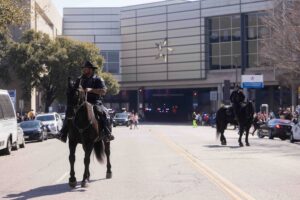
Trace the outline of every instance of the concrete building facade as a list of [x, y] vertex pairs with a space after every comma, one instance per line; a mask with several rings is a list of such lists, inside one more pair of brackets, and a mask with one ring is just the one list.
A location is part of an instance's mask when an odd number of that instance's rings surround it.
[[146, 112], [151, 116], [164, 115], [168, 118], [170, 113], [180, 113], [185, 116], [195, 109], [204, 112], [214, 112], [223, 101], [228, 99], [228, 94], [223, 94], [224, 80], [240, 84], [242, 74], [263, 74], [265, 88], [258, 90], [249, 90], [249, 98], [256, 100], [256, 107], [263, 103], [270, 104], [271, 109], [284, 105], [291, 104], [290, 91], [280, 88], [276, 79], [276, 70], [272, 68], [265, 68], [260, 65], [259, 50], [262, 40], [268, 38], [270, 31], [262, 24], [262, 19], [265, 14], [265, 10], [272, 8], [271, 0], [203, 0], [195, 1], [174, 0], [117, 8], [64, 8], [64, 34], [80, 40], [92, 42], [99, 46], [102, 51], [119, 51], [119, 70], [112, 72], [119, 77], [122, 91], [119, 96], [110, 98], [111, 107], [117, 108], [124, 107], [131, 110]]

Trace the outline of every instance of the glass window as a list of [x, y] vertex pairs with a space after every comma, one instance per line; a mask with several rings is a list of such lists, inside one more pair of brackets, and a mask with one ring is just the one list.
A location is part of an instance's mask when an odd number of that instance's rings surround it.
[[256, 67], [257, 65], [258, 58], [257, 54], [249, 54], [248, 57], [248, 65], [251, 69], [251, 67]]
[[119, 63], [108, 63], [108, 72], [112, 73], [113, 74], [118, 74], [119, 72]]
[[232, 58], [232, 64], [234, 67], [235, 69], [236, 65], [239, 69], [241, 66], [241, 56], [239, 55], [233, 55]]
[[119, 62], [119, 52], [117, 51], [112, 51], [108, 52], [108, 62]]
[[248, 53], [257, 53], [257, 40], [253, 40], [255, 41], [249, 41], [248, 44]]
[[228, 69], [232, 68], [231, 56], [222, 56], [221, 59], [221, 68], [224, 69]]
[[107, 60], [107, 52], [105, 51], [101, 51], [100, 54], [105, 60], [106, 62]]
[[214, 17], [210, 19], [211, 27], [212, 30], [218, 30], [219, 28], [219, 17]]
[[211, 56], [219, 56], [220, 52], [220, 47], [219, 43], [215, 44], [211, 44]]
[[247, 16], [248, 19], [247, 22], [248, 26], [257, 26], [257, 14], [255, 13], [251, 14], [248, 14], [248, 18]]
[[4, 116], [1, 105], [0, 106], [0, 120], [5, 118], [4, 117]]
[[220, 57], [211, 57], [211, 69], [213, 70], [220, 69]]
[[231, 55], [231, 42], [225, 42], [227, 43], [222, 43], [220, 44], [221, 48], [221, 55]]
[[13, 106], [10, 100], [10, 97], [6, 95], [0, 95], [0, 102], [4, 118], [7, 119], [13, 118], [15, 116]]
[[216, 31], [211, 31], [210, 34], [210, 42], [213, 43], [219, 42], [219, 30], [214, 30]]
[[257, 39], [258, 35], [257, 34], [257, 27], [249, 27], [247, 32], [248, 34], [247, 33], [247, 38], [248, 40]]
[[241, 21], [240, 15], [233, 15], [232, 18], [232, 28], [239, 28], [240, 27]]
[[231, 16], [222, 16], [220, 19], [220, 29], [226, 29], [231, 28]]
[[232, 42], [232, 54], [241, 54], [241, 42]]
[[220, 36], [221, 42], [224, 42], [231, 41], [231, 29], [226, 29], [224, 30], [220, 30]]
[[232, 29], [232, 41], [240, 41], [241, 37], [241, 30], [239, 29]]

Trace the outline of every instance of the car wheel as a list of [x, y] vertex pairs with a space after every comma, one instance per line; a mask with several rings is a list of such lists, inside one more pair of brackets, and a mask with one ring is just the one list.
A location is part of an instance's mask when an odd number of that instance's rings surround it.
[[269, 139], [273, 139], [274, 137], [272, 128], [271, 130], [270, 128], [268, 133], [269, 135]]
[[293, 143], [295, 142], [293, 135], [293, 133], [291, 133], [290, 138], [290, 142]]
[[10, 155], [12, 150], [12, 143], [10, 137], [7, 141], [7, 146], [4, 150], [4, 152], [6, 155]]
[[23, 136], [23, 140], [21, 144], [20, 143], [20, 148], [25, 148], [25, 140]]
[[264, 138], [265, 137], [262, 132], [262, 130], [258, 130], [258, 134], [257, 132], [258, 138]]
[[13, 150], [17, 151], [19, 149], [18, 138], [16, 142], [13, 146], [12, 149]]

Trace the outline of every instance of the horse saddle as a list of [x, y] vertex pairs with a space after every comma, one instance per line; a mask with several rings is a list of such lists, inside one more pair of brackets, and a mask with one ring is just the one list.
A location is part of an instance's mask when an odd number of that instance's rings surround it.
[[91, 103], [87, 102], [85, 102], [85, 104], [87, 112], [88, 119], [92, 125], [95, 130], [96, 130], [98, 135], [99, 135], [99, 126], [96, 116], [94, 109], [94, 107]]

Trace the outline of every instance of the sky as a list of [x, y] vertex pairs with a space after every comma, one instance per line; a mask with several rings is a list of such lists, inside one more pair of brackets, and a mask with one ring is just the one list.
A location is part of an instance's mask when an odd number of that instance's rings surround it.
[[120, 7], [125, 6], [142, 4], [147, 3], [163, 1], [163, 0], [118, 0], [52, 0], [55, 5], [61, 14], [62, 15], [64, 6], [65, 7]]

